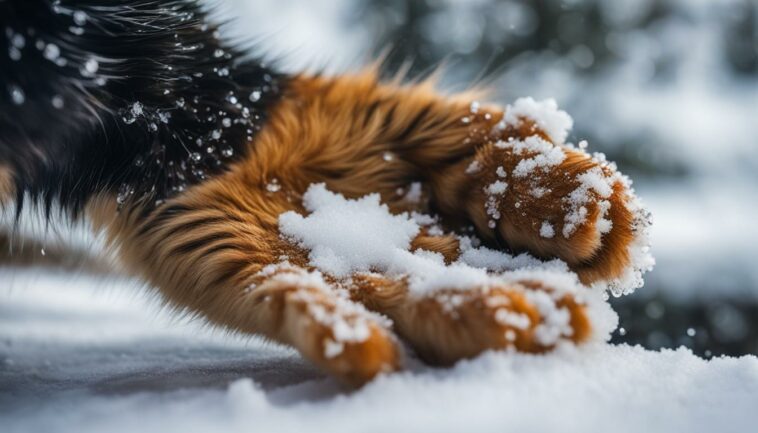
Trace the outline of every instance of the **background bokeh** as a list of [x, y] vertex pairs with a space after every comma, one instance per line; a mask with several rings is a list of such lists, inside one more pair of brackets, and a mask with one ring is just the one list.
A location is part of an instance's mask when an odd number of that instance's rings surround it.
[[338, 72], [354, 70], [385, 53], [387, 73], [409, 67], [411, 77], [426, 74], [444, 64], [443, 88], [460, 91], [474, 84], [490, 86], [493, 101], [507, 102], [521, 96], [553, 97], [576, 119], [572, 141], [588, 139], [591, 150], [604, 152], [629, 175], [654, 216], [653, 249], [659, 265], [647, 277], [646, 286], [630, 296], [612, 301], [620, 314], [622, 328], [615, 336], [615, 341], [637, 343], [649, 348], [687, 346], [703, 356], [758, 353], [758, 104], [758, 0], [350, 0], [230, 0], [221, 5], [225, 15], [237, 18], [228, 32], [238, 36], [256, 34], [258, 45], [289, 70], [311, 69]]

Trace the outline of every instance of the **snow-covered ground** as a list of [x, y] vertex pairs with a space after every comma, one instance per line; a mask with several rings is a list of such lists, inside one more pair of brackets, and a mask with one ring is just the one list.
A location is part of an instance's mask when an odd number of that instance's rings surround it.
[[357, 391], [349, 392], [316, 371], [290, 350], [257, 341], [222, 334], [166, 316], [143, 296], [132, 281], [34, 271], [4, 270], [0, 272], [0, 424], [3, 432], [202, 432], [206, 431], [309, 432], [533, 432], [557, 431], [672, 432], [751, 431], [758, 423], [758, 357], [699, 359], [686, 350], [654, 352], [635, 347], [599, 344], [578, 348], [566, 347], [551, 355], [533, 356], [492, 352], [449, 369], [432, 369], [412, 362], [410, 371], [382, 378]]

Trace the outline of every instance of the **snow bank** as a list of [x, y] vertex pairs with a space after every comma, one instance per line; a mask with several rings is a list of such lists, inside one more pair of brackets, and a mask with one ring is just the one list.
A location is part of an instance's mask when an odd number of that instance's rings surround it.
[[568, 346], [548, 355], [523, 355], [515, 353], [490, 353], [447, 369], [435, 369], [411, 363], [411, 371], [381, 378], [356, 392], [348, 393], [304, 363], [289, 350], [215, 333], [191, 323], [177, 323], [134, 296], [134, 282], [110, 280], [106, 292], [100, 279], [8, 270], [0, 272], [0, 424], [4, 433], [57, 431], [61, 433], [162, 432], [331, 432], [534, 432], [557, 431], [671, 432], [752, 431], [758, 421], [758, 361], [756, 357], [700, 359], [685, 349], [654, 352], [635, 347], [596, 344], [577, 348]]

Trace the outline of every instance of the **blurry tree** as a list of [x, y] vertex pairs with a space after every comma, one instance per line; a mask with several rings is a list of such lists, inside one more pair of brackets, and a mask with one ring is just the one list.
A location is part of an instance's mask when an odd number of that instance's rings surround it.
[[[411, 72], [426, 72], [452, 55], [459, 56], [475, 74], [492, 73], [519, 55], [544, 52], [569, 58], [579, 70], [595, 74], [610, 62], [618, 60], [615, 46], [620, 35], [635, 31], [650, 31], [659, 20], [675, 18], [692, 19], [671, 0], [653, 0], [624, 2], [601, 0], [358, 0], [362, 23], [370, 24], [374, 32], [374, 51], [378, 54], [388, 47], [392, 48], [387, 60], [387, 69], [394, 72], [410, 59], [413, 63]], [[720, 21], [726, 62], [735, 73], [758, 74], [758, 3], [754, 0], [733, 1], [734, 6], [721, 11]], [[668, 59], [663, 58], [657, 69], [663, 75]]]

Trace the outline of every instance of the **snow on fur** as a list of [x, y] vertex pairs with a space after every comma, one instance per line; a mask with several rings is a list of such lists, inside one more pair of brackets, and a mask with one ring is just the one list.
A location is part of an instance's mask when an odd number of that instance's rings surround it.
[[[324, 185], [311, 186], [304, 196], [304, 207], [311, 213], [307, 217], [289, 211], [280, 217], [280, 231], [310, 251], [311, 265], [337, 278], [346, 278], [356, 272], [379, 271], [395, 277], [408, 276], [412, 291], [418, 294], [444, 288], [488, 287], [497, 281], [487, 272], [489, 268], [472, 266], [461, 260], [447, 267], [440, 254], [423, 251], [413, 253], [409, 251], [410, 243], [425, 224], [418, 219], [434, 219], [429, 216], [392, 215], [386, 205], [381, 204], [379, 194], [372, 194], [357, 200], [347, 200], [340, 195], [329, 192]], [[578, 186], [563, 199], [565, 213], [560, 234], [568, 240], [580, 226], [587, 223], [589, 203], [596, 201], [600, 209], [593, 224], [600, 238], [612, 230], [612, 221], [607, 217], [611, 207], [610, 197], [616, 184], [621, 182], [629, 196], [625, 204], [634, 217], [636, 238], [629, 247], [631, 263], [619, 278], [594, 284], [595, 288], [609, 291], [616, 296], [630, 293], [644, 284], [642, 274], [652, 268], [654, 261], [649, 251], [648, 235], [651, 217], [634, 194], [631, 180], [619, 172], [614, 164], [607, 161], [602, 153], [589, 156], [596, 165], [576, 176]], [[510, 174], [501, 167], [496, 168], [496, 180], [484, 187], [486, 213], [490, 217], [489, 226], [494, 229], [502, 216], [501, 203], [509, 192], [508, 180], [530, 182], [532, 194], [540, 198], [547, 190], [543, 180], [566, 159], [566, 150], [586, 152], [587, 145], [584, 141], [577, 147], [571, 144], [555, 145], [538, 136], [531, 136], [521, 140], [499, 141], [494, 145], [522, 158]], [[538, 103], [529, 97], [517, 101], [502, 121], [515, 125], [525, 120], [532, 120], [558, 143], [563, 143], [573, 122], [565, 112], [558, 110], [554, 100]], [[538, 228], [538, 236], [552, 238], [559, 234], [552, 221], [544, 221]], [[470, 175], [477, 175], [482, 166], [475, 160], [465, 171]], [[439, 228], [433, 226], [435, 233], [440, 234]], [[420, 184], [414, 187], [420, 195]], [[521, 203], [517, 201], [513, 204], [517, 209]]]
[[556, 144], [564, 144], [569, 132], [573, 126], [573, 119], [565, 112], [558, 109], [557, 102], [553, 99], [547, 99], [539, 102], [530, 97], [517, 99], [513, 105], [508, 105], [505, 111], [505, 115], [502, 121], [502, 126], [513, 126], [517, 127], [523, 119], [529, 119], [535, 122], [537, 127], [546, 133], [551, 140]]
[[[548, 190], [543, 183], [566, 158], [565, 149], [584, 153], [595, 163], [592, 167], [576, 176], [578, 187], [562, 199], [564, 212], [560, 235], [569, 240], [579, 227], [587, 223], [589, 203], [596, 202], [600, 210], [593, 224], [600, 238], [611, 231], [613, 227], [612, 221], [607, 217], [612, 205], [610, 198], [617, 182], [623, 186], [628, 196], [625, 205], [634, 216], [635, 239], [629, 247], [630, 264], [620, 276], [610, 281], [604, 281], [594, 284], [596, 288], [609, 291], [615, 296], [625, 295], [644, 285], [643, 273], [651, 270], [655, 263], [650, 251], [649, 233], [652, 220], [650, 214], [635, 195], [631, 180], [619, 172], [615, 164], [607, 161], [603, 153], [587, 154], [588, 143], [583, 140], [576, 145], [565, 141], [573, 125], [573, 120], [566, 112], [559, 110], [555, 100], [537, 101], [529, 97], [519, 99], [512, 105], [507, 106], [502, 121], [494, 128], [501, 131], [509, 126], [518, 128], [525, 121], [533, 122], [552, 142], [548, 141], [537, 135], [530, 136], [521, 140], [512, 138], [496, 142], [495, 146], [521, 158], [510, 175], [517, 181], [530, 181], [533, 196], [540, 199]], [[502, 215], [499, 205], [507, 192], [506, 188], [493, 189], [494, 184], [484, 189], [488, 196], [485, 205], [485, 212], [490, 216], [489, 227], [494, 229]], [[551, 238], [557, 235], [552, 221], [545, 221], [538, 228], [540, 237]], [[508, 174], [499, 166], [495, 173], [499, 179], [507, 179]], [[470, 167], [465, 173], [475, 175], [479, 168], [473, 172]], [[499, 180], [495, 183], [506, 185], [505, 180]], [[520, 207], [520, 203], [516, 201], [513, 206]]]
[[[377, 193], [353, 200], [329, 191], [324, 184], [311, 185], [304, 197], [304, 206], [311, 214], [304, 216], [292, 211], [280, 215], [279, 225], [282, 235], [308, 249], [310, 264], [333, 277], [344, 280], [356, 273], [379, 272], [392, 278], [407, 278], [411, 293], [417, 296], [434, 296], [441, 289], [471, 289], [507, 285], [516, 290], [523, 290], [517, 281], [531, 280], [542, 281], [553, 290], [549, 294], [525, 289], [524, 294], [537, 308], [543, 319], [536, 329], [537, 340], [544, 345], [552, 345], [571, 333], [568, 311], [555, 305], [557, 301], [569, 294], [588, 306], [591, 320], [595, 323], [596, 338], [605, 340], [616, 325], [616, 318], [603, 301], [600, 293], [582, 287], [575, 274], [571, 273], [565, 263], [558, 261], [543, 262], [525, 254], [515, 256], [483, 247], [475, 247], [473, 238], [460, 237], [462, 255], [456, 262], [446, 265], [442, 254], [423, 250], [409, 251], [411, 242], [423, 226], [435, 220], [428, 216], [403, 214], [393, 215]], [[454, 301], [440, 295], [437, 299], [444, 303]], [[510, 323], [515, 318], [503, 318]]]
[[[326, 358], [333, 358], [342, 353], [346, 343], [357, 343], [366, 341], [370, 336], [370, 322], [377, 323], [387, 328], [392, 324], [385, 317], [367, 310], [363, 305], [351, 301], [348, 294], [342, 290], [334, 290], [328, 285], [320, 271], [307, 271], [293, 266], [285, 260], [280, 263], [266, 266], [257, 275], [266, 277], [268, 283], [280, 284], [295, 287], [294, 298], [303, 302], [307, 307], [310, 317], [331, 331], [331, 337], [325, 340], [323, 350]], [[319, 300], [317, 293], [328, 291], [333, 292], [337, 296], [329, 296], [330, 302], [329, 308], [325, 307]], [[248, 291], [254, 290], [256, 286], [249, 286]]]
[[[449, 289], [465, 290], [506, 285], [520, 291], [519, 279], [540, 281], [553, 290], [549, 293], [525, 290], [524, 295], [539, 311], [542, 319], [535, 331], [536, 338], [541, 345], [553, 345], [572, 332], [568, 310], [556, 306], [557, 301], [568, 294], [587, 306], [597, 339], [606, 339], [617, 325], [617, 317], [600, 298], [606, 289], [617, 296], [629, 293], [643, 284], [642, 273], [652, 267], [653, 261], [648, 251], [647, 232], [649, 216], [634, 195], [631, 182], [600, 154], [594, 154], [592, 168], [576, 175], [577, 188], [563, 198], [565, 213], [560, 235], [569, 239], [579, 226], [587, 222], [587, 205], [596, 200], [600, 210], [593, 224], [601, 238], [613, 228], [608, 217], [614, 185], [621, 182], [629, 193], [629, 210], [636, 216], [635, 227], [637, 237], [630, 248], [631, 264], [618, 279], [594, 284], [594, 291], [584, 288], [563, 261], [542, 262], [525, 254], [517, 257], [474, 245], [477, 240], [459, 236], [461, 255], [457, 261], [448, 265], [441, 254], [424, 250], [410, 251], [411, 243], [424, 226], [436, 234], [443, 234], [432, 216], [406, 213], [393, 215], [377, 193], [353, 200], [328, 190], [324, 184], [312, 185], [302, 197], [307, 216], [290, 210], [279, 217], [280, 234], [309, 251], [310, 265], [338, 280], [346, 281], [356, 273], [378, 272], [388, 277], [407, 280], [411, 294], [418, 296], [434, 296], [444, 307], [455, 308], [455, 300], [438, 292]], [[531, 182], [533, 193], [541, 196], [545, 190], [542, 180], [565, 161], [567, 150], [586, 152], [586, 142], [577, 147], [564, 143], [573, 122], [568, 114], [557, 109], [557, 104], [552, 100], [539, 103], [527, 97], [508, 107], [502, 123], [517, 127], [522, 121], [531, 120], [555, 142], [550, 142], [536, 135], [520, 140], [499, 141], [494, 145], [522, 158], [509, 174], [501, 166], [496, 169], [496, 180], [484, 187], [486, 212], [490, 217], [489, 226], [494, 229], [501, 216], [501, 203], [509, 191], [509, 182]], [[343, 343], [365, 337], [360, 321], [347, 326], [343, 321], [325, 318], [325, 324], [335, 327], [335, 335], [345, 336], [324, 350], [327, 355], [338, 354]], [[516, 328], [529, 325], [528, 319], [503, 310], [497, 320]], [[552, 238], [558, 234], [551, 221], [544, 221], [538, 229], [540, 237]], [[421, 184], [410, 185], [408, 196], [421, 196]], [[465, 172], [475, 176], [482, 168], [475, 160]], [[337, 327], [352, 331], [339, 333]]]

